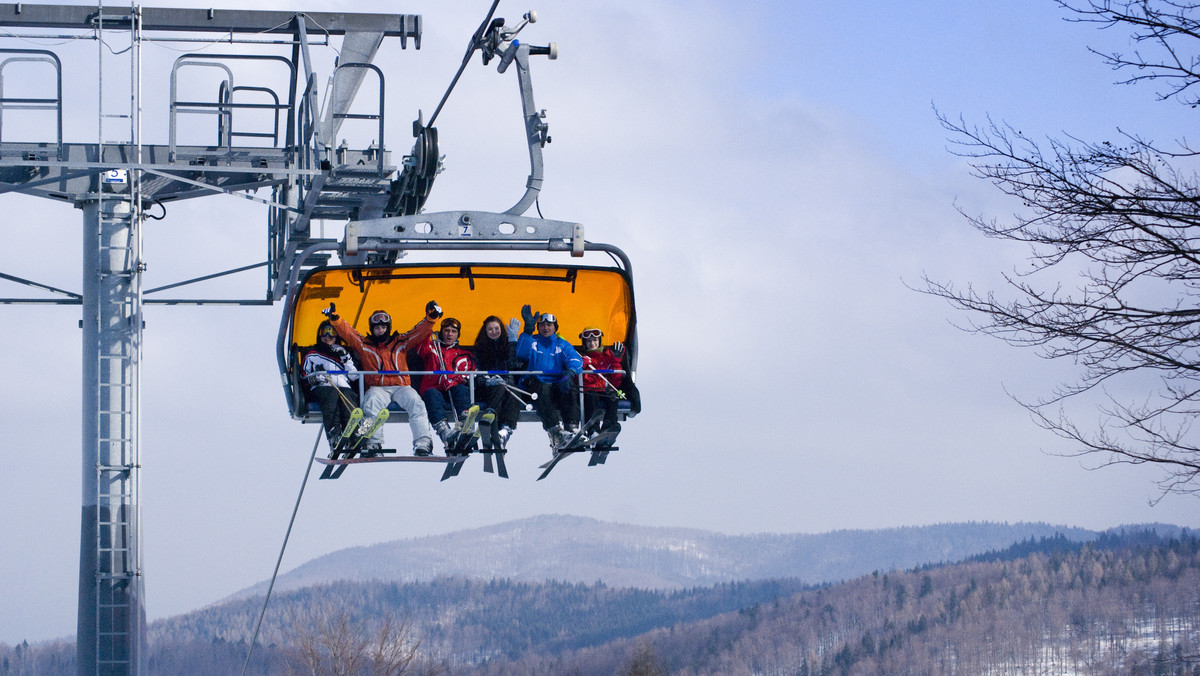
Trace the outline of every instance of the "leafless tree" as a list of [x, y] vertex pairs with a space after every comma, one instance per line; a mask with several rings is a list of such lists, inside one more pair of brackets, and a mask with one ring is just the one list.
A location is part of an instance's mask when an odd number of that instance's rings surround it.
[[294, 673], [315, 676], [398, 676], [411, 673], [416, 664], [420, 642], [412, 637], [409, 624], [389, 616], [370, 622], [366, 618], [355, 619], [349, 610], [327, 600], [319, 602], [304, 612], [292, 614], [290, 643]]
[[638, 645], [625, 673], [629, 676], [664, 676], [667, 672], [661, 665], [652, 644], [643, 643]]
[[[1006, 275], [1004, 292], [984, 291], [925, 278], [925, 290], [971, 312], [970, 329], [1001, 338], [1012, 345], [1036, 347], [1045, 358], [1073, 360], [1080, 368], [1079, 378], [1034, 401], [1022, 401], [1040, 425], [1073, 442], [1073, 453], [1098, 460], [1100, 464], [1152, 464], [1161, 467], [1160, 494], [1200, 492], [1200, 432], [1193, 428], [1200, 410], [1200, 178], [1196, 171], [1200, 154], [1184, 138], [1165, 144], [1122, 130], [1115, 141], [1088, 142], [1070, 136], [1042, 141], [1011, 126], [991, 119], [979, 126], [938, 113], [957, 154], [970, 159], [976, 176], [989, 181], [1024, 205], [1020, 212], [1002, 220], [963, 212], [972, 226], [989, 237], [1029, 245], [1029, 267]], [[1133, 73], [1123, 83], [1152, 83], [1160, 100], [1200, 106], [1200, 4], [1175, 0], [1058, 0], [1071, 20], [1129, 32], [1137, 49], [1130, 54], [1096, 52], [1118, 72]], [[1087, 424], [1066, 406], [1072, 401], [1099, 407], [1099, 421]]]

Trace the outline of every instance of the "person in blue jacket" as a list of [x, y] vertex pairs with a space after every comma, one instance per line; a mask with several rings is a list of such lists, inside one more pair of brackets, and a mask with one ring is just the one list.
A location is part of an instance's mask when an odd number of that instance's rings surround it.
[[566, 428], [578, 427], [578, 408], [573, 401], [578, 392], [578, 377], [582, 370], [582, 358], [569, 342], [557, 335], [558, 327], [557, 317], [550, 313], [534, 313], [528, 304], [521, 308], [525, 331], [517, 339], [516, 358], [526, 361], [526, 370], [545, 372], [528, 376], [524, 382], [527, 389], [537, 394], [534, 405], [553, 447], [563, 446], [574, 434]]

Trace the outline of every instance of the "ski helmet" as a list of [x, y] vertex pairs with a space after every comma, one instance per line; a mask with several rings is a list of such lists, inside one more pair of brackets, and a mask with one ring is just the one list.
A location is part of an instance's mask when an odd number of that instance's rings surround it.
[[440, 327], [440, 330], [443, 330], [448, 327], [451, 327], [457, 330], [461, 333], [461, 323], [456, 318], [448, 317], [442, 320]]
[[373, 335], [374, 331], [374, 327], [378, 325], [384, 326], [387, 333], [390, 333], [392, 320], [389, 314], [383, 310], [377, 310], [369, 317], [369, 327]]
[[582, 339], [589, 338], [603, 338], [603, 332], [600, 328], [593, 326], [585, 327], [578, 336]]

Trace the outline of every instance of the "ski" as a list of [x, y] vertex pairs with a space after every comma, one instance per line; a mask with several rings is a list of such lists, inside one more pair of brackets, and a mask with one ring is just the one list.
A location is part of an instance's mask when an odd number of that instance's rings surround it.
[[546, 477], [562, 459], [578, 451], [572, 450], [562, 450], [556, 452], [553, 458], [548, 462], [540, 466], [539, 469], [545, 469], [537, 479], [538, 482]]
[[[462, 456], [464, 460], [466, 455], [470, 453], [475, 445], [475, 440], [479, 435], [475, 425], [481, 409], [478, 405], [472, 405], [467, 411], [459, 426], [456, 434], [447, 450], [447, 456]], [[459, 462], [447, 465], [442, 477], [441, 482], [458, 475], [461, 470], [463, 463]]]
[[[369, 423], [361, 423], [357, 434], [347, 444], [344, 450], [346, 460], [352, 459], [358, 452], [359, 447], [365, 442], [369, 443], [369, 439], [379, 430], [391, 414], [386, 407], [379, 411]], [[327, 478], [336, 479], [340, 477], [348, 465], [343, 462], [331, 472]], [[326, 478], [323, 473], [322, 478]]]
[[[483, 451], [485, 462], [484, 470], [488, 473], [497, 473], [500, 478], [509, 478], [504, 458], [506, 450], [493, 449], [491, 450]], [[495, 456], [495, 467], [493, 467], [493, 456]]]
[[[340, 434], [333, 443], [329, 457], [331, 459], [336, 459], [346, 445], [353, 436], [358, 427], [364, 413], [360, 407], [355, 407], [351, 412], [347, 421]], [[326, 468], [319, 478], [322, 479], [328, 479], [334, 470], [332, 466]]]
[[598, 430], [603, 421], [604, 415], [603, 411], [597, 411], [579, 429], [569, 440], [556, 450], [570, 450], [577, 449], [587, 444], [593, 430]]
[[619, 434], [619, 430], [609, 429], [601, 432], [585, 442], [584, 449], [591, 449], [591, 457], [589, 461], [589, 466], [593, 466], [602, 464], [606, 461], [608, 452], [618, 448], [611, 446], [605, 446], [615, 440]]
[[[484, 457], [484, 471], [488, 473], [497, 473], [500, 478], [509, 478], [504, 458], [507, 451], [493, 448], [494, 449], [481, 451]], [[495, 460], [493, 465], [493, 456], [495, 456]]]
[[484, 455], [484, 471], [487, 473], [494, 473], [492, 454], [494, 450], [494, 442], [496, 414], [493, 409], [487, 409], [480, 417], [478, 425], [478, 433], [481, 443], [481, 450]]
[[577, 432], [561, 446], [554, 448], [554, 455], [550, 461], [538, 467], [544, 470], [537, 480], [539, 481], [545, 478], [561, 460], [569, 455], [586, 450], [586, 445], [589, 439], [591, 430], [599, 427], [603, 420], [604, 415], [603, 411], [597, 411], [587, 422], [583, 424]]
[[466, 412], [458, 427], [450, 445], [447, 449], [447, 454], [461, 454], [469, 452], [479, 434], [476, 428], [476, 423], [480, 410], [479, 405], [473, 405]]
[[363, 417], [363, 410], [359, 407], [355, 407], [350, 413], [349, 417], [340, 435], [337, 439], [333, 451], [340, 452], [355, 434]]

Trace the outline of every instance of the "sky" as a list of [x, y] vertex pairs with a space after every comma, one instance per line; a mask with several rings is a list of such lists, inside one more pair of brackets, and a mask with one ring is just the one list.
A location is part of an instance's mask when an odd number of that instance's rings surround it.
[[[951, 152], [936, 111], [974, 123], [1001, 119], [1036, 137], [1114, 138], [1121, 128], [1168, 141], [1188, 130], [1187, 108], [1155, 99], [1153, 89], [1113, 85], [1120, 78], [1087, 49], [1129, 49], [1127, 36], [1067, 21], [1049, 0], [936, 0], [920, 3], [782, 1], [576, 2], [544, 0], [522, 38], [533, 44], [558, 43], [560, 58], [532, 62], [536, 102], [551, 127], [540, 207], [546, 218], [584, 222], [589, 240], [618, 244], [632, 259], [641, 346], [638, 376], [645, 411], [624, 426], [619, 451], [600, 469], [566, 459], [546, 481], [534, 482], [536, 466], [550, 457], [544, 434], [533, 425], [520, 426], [510, 448], [508, 481], [481, 472], [477, 459], [448, 483], [427, 466], [388, 465], [356, 469], [334, 482], [303, 481], [318, 429], [289, 419], [273, 352], [281, 307], [147, 307], [142, 385], [142, 537], [147, 611], [151, 620], [194, 610], [271, 576], [294, 505], [305, 486], [281, 569], [338, 549], [489, 525], [540, 514], [572, 514], [631, 524], [700, 528], [725, 533], [815, 533], [967, 521], [1042, 522], [1095, 529], [1152, 521], [1200, 528], [1196, 497], [1159, 496], [1154, 469], [1125, 466], [1096, 469], [1034, 423], [1013, 397], [1033, 399], [1075, 376], [1074, 368], [957, 328], [967, 320], [944, 302], [918, 292], [923, 276], [998, 289], [1001, 273], [1021, 267], [1027, 251], [976, 234], [957, 210], [1003, 217], [1017, 208]], [[1, 476], [0, 643], [71, 636], [75, 629], [81, 483], [78, 307], [0, 306], [10, 345], [0, 416], [7, 470]], [[520, 198], [528, 171], [515, 76], [483, 67], [475, 57], [438, 121], [445, 166], [426, 208], [505, 210]], [[435, 108], [489, 2], [340, 2], [264, 5], [267, 9], [422, 13], [425, 28], [421, 51], [386, 43], [376, 60], [387, 76], [387, 144], [396, 159], [409, 148], [409, 122]], [[165, 219], [144, 225], [147, 288], [258, 262], [266, 250], [266, 208], [243, 199], [219, 196], [169, 204]], [[73, 290], [80, 287], [81, 213], [67, 205], [5, 193], [0, 271]], [[94, 44], [45, 47], [67, 51], [68, 141], [95, 142]], [[166, 69], [183, 47], [146, 47], [146, 140], [166, 143]], [[262, 297], [266, 283], [260, 270], [188, 290], [187, 297]], [[352, 148], [374, 140], [371, 130], [346, 129]], [[498, 16], [515, 17], [530, 7], [503, 0]], [[388, 426], [389, 441], [407, 443], [407, 426]], [[22, 295], [27, 290], [0, 282], [0, 296]], [[324, 223], [325, 236], [340, 236], [342, 223]], [[27, 130], [4, 124], [4, 141]]]

